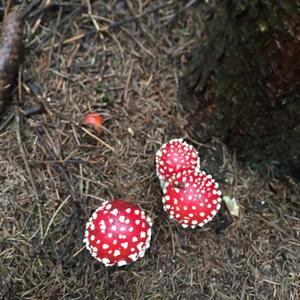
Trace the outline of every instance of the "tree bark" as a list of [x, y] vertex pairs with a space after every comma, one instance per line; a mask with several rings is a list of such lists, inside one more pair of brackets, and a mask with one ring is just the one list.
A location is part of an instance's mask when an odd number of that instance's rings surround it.
[[248, 162], [259, 169], [264, 170], [267, 165], [272, 164], [298, 179], [300, 178], [300, 2], [293, 0], [265, 0], [237, 1], [226, 0], [216, 1], [215, 10], [207, 25], [207, 37], [205, 43], [195, 50], [186, 68], [185, 73], [181, 81], [182, 87], [181, 105], [192, 114], [190, 125], [198, 139], [207, 141], [213, 136], [217, 136], [236, 152], [239, 159]]

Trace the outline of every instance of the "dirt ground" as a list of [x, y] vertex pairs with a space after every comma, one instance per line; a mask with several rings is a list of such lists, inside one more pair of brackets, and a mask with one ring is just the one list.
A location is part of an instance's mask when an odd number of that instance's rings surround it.
[[[13, 101], [7, 108], [0, 121], [0, 299], [222, 299], [278, 299], [295, 300], [300, 298], [300, 186], [289, 177], [281, 181], [273, 175], [272, 170], [264, 177], [258, 175], [246, 165], [241, 165], [217, 139], [207, 146], [194, 139], [188, 125], [189, 117], [179, 105], [181, 74], [190, 52], [205, 36], [205, 13], [208, 5], [201, 1], [161, 1], [157, 0], [121, 1], [50, 1], [36, 1], [29, 11], [24, 26], [26, 48]], [[223, 194], [237, 199], [240, 210], [239, 217], [232, 217], [223, 205], [220, 214], [210, 223], [201, 229], [188, 230], [169, 220], [162, 208], [160, 185], [155, 175], [154, 155], [162, 143], [174, 137], [183, 137], [198, 149], [202, 162], [202, 167], [212, 173], [220, 182]], [[151, 246], [144, 257], [131, 265], [119, 268], [106, 268], [95, 260], [82, 245], [85, 224], [91, 214], [102, 202], [114, 198], [123, 198], [137, 204], [147, 211], [154, 222]], [[93, 130], [81, 126], [83, 113], [94, 111], [104, 115], [103, 132], [98, 137]], [[39, 104], [45, 106], [45, 112], [26, 118], [23, 113]], [[32, 1], [22, 1], [22, 6], [25, 10]]]

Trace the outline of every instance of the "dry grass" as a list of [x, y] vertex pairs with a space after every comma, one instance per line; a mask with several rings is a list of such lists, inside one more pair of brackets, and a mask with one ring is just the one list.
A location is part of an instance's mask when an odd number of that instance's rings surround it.
[[[26, 49], [18, 96], [2, 118], [0, 125], [0, 208], [0, 293], [1, 299], [229, 299], [300, 299], [299, 204], [300, 186], [288, 179], [284, 184], [270, 174], [263, 179], [245, 166], [241, 166], [220, 142], [214, 141], [209, 145], [200, 145], [189, 136], [188, 117], [178, 104], [180, 72], [188, 54], [203, 34], [198, 19], [205, 7], [203, 3], [186, 6], [180, 1], [46, 1], [33, 8], [26, 20]], [[219, 178], [224, 194], [237, 197], [241, 210], [240, 217], [232, 219], [224, 207], [221, 214], [202, 230], [186, 230], [169, 220], [162, 209], [159, 183], [154, 174], [154, 153], [164, 141], [181, 135], [195, 145], [204, 159], [203, 166]], [[84, 226], [90, 214], [106, 199], [125, 198], [143, 207], [154, 220], [152, 243], [144, 258], [129, 266], [118, 268], [104, 268], [83, 247]], [[104, 130], [99, 141], [82, 130], [80, 123], [84, 112], [97, 111], [105, 117]], [[22, 111], [41, 103], [47, 108], [45, 113], [27, 118], [23, 117]], [[145, 13], [163, 3], [170, 4], [152, 13]], [[131, 17], [130, 22], [115, 23]], [[143, 14], [142, 18], [131, 18]]]

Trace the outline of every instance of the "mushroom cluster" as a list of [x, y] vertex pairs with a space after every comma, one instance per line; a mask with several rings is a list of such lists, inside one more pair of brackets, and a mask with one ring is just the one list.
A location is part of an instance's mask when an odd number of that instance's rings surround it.
[[[212, 220], [220, 208], [221, 194], [218, 183], [208, 174], [200, 169], [200, 160], [196, 149], [181, 139], [173, 139], [163, 145], [156, 153], [156, 171], [163, 190], [163, 198], [162, 200], [164, 209], [169, 215], [170, 219], [176, 220], [185, 228], [189, 227], [191, 228], [200, 227]], [[138, 206], [121, 199], [104, 202], [91, 216], [86, 225], [84, 241], [86, 247], [91, 254], [95, 258], [106, 266], [123, 266], [131, 263], [143, 257], [146, 250], [150, 247], [152, 222], [149, 216]]]
[[212, 219], [220, 208], [221, 194], [218, 183], [216, 183], [212, 176], [200, 170], [200, 160], [197, 151], [193, 146], [188, 144], [181, 139], [173, 139], [163, 145], [156, 153], [156, 169], [157, 175], [160, 180], [163, 191], [163, 197], [162, 201], [164, 206], [164, 210], [169, 214], [170, 218], [179, 222], [184, 228], [188, 227], [193, 228], [197, 226], [201, 227]]

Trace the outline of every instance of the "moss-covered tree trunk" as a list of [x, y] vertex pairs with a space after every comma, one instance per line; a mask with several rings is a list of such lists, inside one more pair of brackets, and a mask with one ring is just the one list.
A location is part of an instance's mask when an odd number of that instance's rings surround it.
[[246, 161], [258, 167], [264, 167], [269, 164], [275, 165], [296, 177], [300, 176], [300, 1], [290, 0], [267, 0], [235, 1], [225, 0], [216, 2], [213, 15], [207, 25], [207, 41], [194, 51], [181, 82], [183, 90], [181, 101], [184, 107], [192, 113], [190, 125], [199, 139], [206, 140], [213, 136], [219, 137], [237, 153], [239, 159]]

